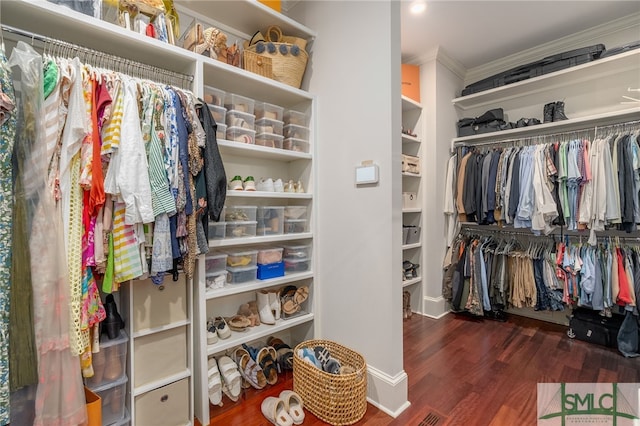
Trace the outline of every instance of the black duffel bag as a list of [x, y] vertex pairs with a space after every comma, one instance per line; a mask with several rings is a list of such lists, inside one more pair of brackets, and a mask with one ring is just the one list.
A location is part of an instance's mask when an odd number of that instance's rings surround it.
[[512, 124], [505, 122], [503, 108], [496, 108], [488, 111], [476, 118], [462, 118], [457, 123], [457, 133], [458, 137], [470, 136], [478, 134], [488, 133], [513, 128]]

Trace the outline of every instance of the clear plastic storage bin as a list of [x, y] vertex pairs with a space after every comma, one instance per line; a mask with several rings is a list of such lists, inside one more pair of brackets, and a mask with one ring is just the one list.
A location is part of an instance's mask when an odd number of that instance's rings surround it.
[[250, 281], [256, 280], [257, 276], [257, 266], [250, 266], [246, 267], [238, 267], [236, 268], [232, 267], [228, 267], [227, 269], [229, 277], [229, 283], [234, 284], [242, 283]]
[[255, 112], [256, 118], [263, 118], [277, 120], [282, 121], [283, 117], [284, 108], [277, 105], [272, 104], [264, 102], [255, 102]]
[[284, 219], [284, 234], [295, 233], [302, 233], [306, 232], [307, 228], [307, 219]]
[[224, 239], [226, 235], [226, 222], [209, 222], [208, 231], [208, 238], [211, 240]]
[[263, 265], [281, 262], [283, 257], [283, 247], [266, 247], [258, 250], [257, 263]]
[[242, 222], [226, 222], [226, 238], [233, 238], [256, 237], [256, 229], [257, 221], [246, 221]]
[[283, 248], [283, 256], [288, 259], [304, 259], [310, 257], [311, 245], [285, 245]]
[[285, 274], [287, 273], [302, 272], [310, 270], [310, 258], [296, 259], [290, 259], [284, 258], [285, 268]]
[[123, 378], [126, 372], [127, 350], [128, 337], [124, 330], [120, 330], [119, 337], [110, 341], [104, 334], [100, 342], [100, 352], [93, 354], [93, 360], [94, 376], [86, 379], [85, 383], [87, 387], [93, 390], [107, 384]]
[[239, 127], [228, 127], [226, 130], [226, 140], [243, 143], [250, 144], [255, 144], [255, 130]]
[[284, 208], [283, 206], [259, 206], [257, 210], [257, 235], [276, 235], [283, 234]]
[[285, 138], [293, 138], [302, 140], [307, 141], [309, 140], [309, 130], [307, 127], [291, 124], [284, 126], [283, 130], [283, 134]]
[[234, 206], [230, 205], [225, 207], [224, 215], [226, 222], [251, 221], [256, 221], [257, 213], [257, 206], [248, 206], [242, 205]]
[[261, 133], [256, 136], [255, 143], [256, 145], [268, 147], [273, 148], [282, 149], [283, 143], [283, 136], [275, 134], [265, 133]]
[[126, 408], [125, 406], [125, 413], [124, 417], [120, 420], [107, 426], [130, 426], [131, 424], [131, 418], [130, 414]]
[[123, 419], [125, 414], [125, 407], [126, 385], [128, 380], [126, 376], [125, 376], [115, 381], [104, 384], [92, 390], [95, 393], [101, 397], [102, 424], [107, 425], [117, 422]]
[[208, 107], [210, 111], [212, 117], [216, 123], [217, 124], [224, 124], [226, 123], [226, 119], [227, 111], [225, 107], [221, 106], [217, 106], [212, 104], [208, 104]]
[[257, 260], [258, 250], [248, 250], [230, 250], [227, 252], [226, 267], [239, 267], [256, 266]]
[[223, 288], [227, 281], [228, 272], [225, 268], [224, 270], [212, 273], [206, 273], [205, 279], [206, 287], [209, 289], [218, 289]]
[[302, 219], [307, 217], [307, 207], [305, 206], [299, 206], [295, 205], [297, 206], [286, 206], [284, 210], [284, 215], [285, 219]]
[[308, 153], [309, 151], [309, 142], [301, 139], [293, 138], [286, 138], [283, 142], [283, 149], [297, 152], [301, 152]]
[[226, 124], [230, 127], [234, 127], [253, 130], [255, 129], [255, 115], [235, 110], [229, 110], [226, 114]]
[[205, 269], [208, 274], [217, 272], [225, 270], [227, 263], [227, 259], [228, 255], [225, 253], [208, 253], [205, 258]]
[[223, 123], [217, 123], [216, 136], [217, 139], [220, 140], [226, 140], [226, 133], [227, 125]]
[[214, 87], [208, 86], [204, 86], [204, 93], [203, 100], [208, 104], [214, 105], [220, 107], [224, 107], [225, 94], [227, 94], [222, 90]]
[[293, 110], [287, 110], [284, 114], [284, 120], [285, 124], [290, 124], [308, 127], [309, 123], [309, 115], [305, 113], [300, 112]]
[[263, 133], [274, 134], [282, 136], [283, 134], [283, 122], [281, 121], [264, 118], [260, 119], [256, 119], [255, 124], [255, 129], [258, 134]]
[[253, 99], [235, 94], [227, 93], [226, 96], [224, 106], [229, 110], [234, 110], [251, 114], [254, 114], [254, 110], [255, 102]]

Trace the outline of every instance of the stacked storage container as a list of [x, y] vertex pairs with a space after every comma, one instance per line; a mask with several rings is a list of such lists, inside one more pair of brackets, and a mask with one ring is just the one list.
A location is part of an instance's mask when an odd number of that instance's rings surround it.
[[225, 106], [227, 110], [226, 117], [226, 122], [227, 126], [226, 133], [226, 139], [232, 141], [250, 144], [255, 144], [255, 117], [254, 112], [255, 100], [235, 94], [227, 93], [226, 95]]
[[284, 137], [283, 148], [287, 150], [308, 153], [309, 151], [309, 117], [307, 114], [292, 110], [287, 110], [284, 115], [284, 122], [283, 135]]
[[259, 145], [268, 147], [281, 149], [283, 145], [283, 118], [284, 108], [264, 102], [257, 102], [255, 105], [255, 114], [256, 120], [255, 124], [256, 136], [256, 145]]
[[257, 278], [262, 280], [284, 276], [285, 272], [284, 270], [283, 253], [283, 247], [264, 247], [259, 249], [258, 254], [258, 263]]
[[216, 135], [217, 139], [226, 139], [226, 131], [227, 127], [226, 122], [226, 113], [227, 111], [224, 102], [226, 93], [222, 90], [209, 86], [204, 86], [204, 100], [210, 110], [211, 114], [217, 125], [217, 130]]
[[230, 250], [227, 253], [227, 259], [226, 268], [228, 272], [228, 279], [231, 284], [237, 284], [255, 280], [256, 279], [257, 261], [257, 257], [258, 251], [250, 249], [240, 249]]

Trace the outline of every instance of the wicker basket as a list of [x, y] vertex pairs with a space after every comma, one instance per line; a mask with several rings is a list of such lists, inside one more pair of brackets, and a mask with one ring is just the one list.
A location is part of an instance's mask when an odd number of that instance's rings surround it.
[[[259, 42], [245, 48], [245, 52], [249, 51], [257, 54], [265, 58], [270, 58], [272, 63], [272, 79], [294, 87], [300, 88], [308, 60], [308, 54], [304, 48], [300, 48], [301, 43], [297, 40], [296, 43], [288, 43], [284, 41], [281, 30], [277, 27], [271, 26], [267, 33], [267, 43]], [[271, 51], [265, 47], [266, 44], [276, 47]], [[294, 41], [293, 38], [288, 38], [289, 41]], [[295, 50], [297, 54], [291, 53]], [[295, 46], [294, 50], [291, 49]]]
[[[367, 386], [367, 379], [366, 362], [362, 355], [337, 343], [326, 340], [308, 340], [297, 345], [294, 351], [293, 364], [293, 390], [302, 397], [305, 408], [322, 420], [333, 425], [349, 425], [358, 421], [364, 416], [367, 406], [366, 398]], [[343, 367], [348, 366], [353, 367], [354, 372], [345, 374], [331, 374], [323, 371], [305, 361], [297, 355], [300, 348], [308, 348], [312, 350], [317, 346], [323, 346]]]
[[272, 62], [271, 58], [263, 56], [258, 54], [253, 51], [245, 49], [243, 52], [243, 68], [248, 71], [255, 73], [268, 78], [273, 79]]

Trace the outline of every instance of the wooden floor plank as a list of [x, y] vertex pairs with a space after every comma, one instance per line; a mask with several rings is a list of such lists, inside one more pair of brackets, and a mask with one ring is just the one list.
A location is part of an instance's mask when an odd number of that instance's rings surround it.
[[[511, 315], [507, 322], [481, 321], [451, 314], [437, 320], [415, 315], [404, 323], [404, 367], [408, 377], [408, 397], [411, 405], [395, 419], [369, 404], [364, 417], [355, 425], [382, 426], [418, 426], [427, 417], [436, 426], [479, 425], [536, 425], [536, 391], [538, 382], [640, 382], [640, 359], [628, 359], [619, 354], [616, 350], [569, 339], [565, 327]], [[293, 389], [292, 373], [281, 374], [278, 384], [259, 391], [247, 390], [239, 402], [233, 403], [224, 397], [225, 407], [212, 409], [212, 425], [248, 426], [269, 425], [260, 410], [260, 405], [265, 396], [276, 396], [284, 389]], [[326, 425], [307, 410], [304, 426]]]

